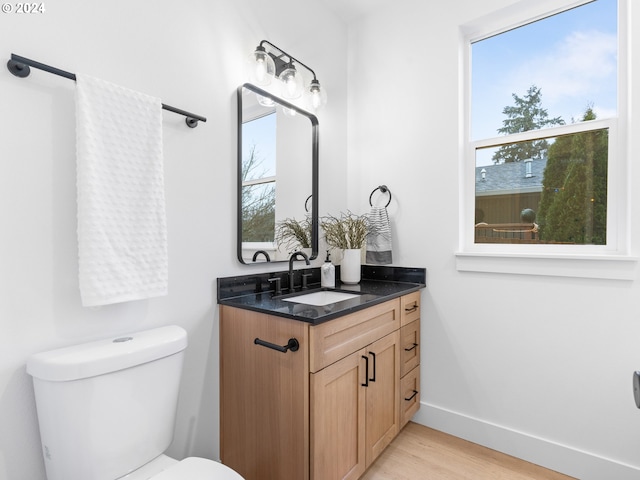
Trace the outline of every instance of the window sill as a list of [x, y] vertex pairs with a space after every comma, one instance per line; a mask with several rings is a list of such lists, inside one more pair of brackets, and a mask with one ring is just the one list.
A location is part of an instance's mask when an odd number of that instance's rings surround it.
[[551, 276], [617, 280], [635, 280], [637, 275], [638, 258], [629, 256], [599, 255], [529, 254], [471, 252], [456, 252], [456, 266], [458, 271]]

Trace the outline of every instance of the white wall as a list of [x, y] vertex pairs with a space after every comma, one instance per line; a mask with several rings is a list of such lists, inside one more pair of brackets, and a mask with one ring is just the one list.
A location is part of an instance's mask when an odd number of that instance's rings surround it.
[[[346, 26], [321, 9], [302, 16], [300, 2], [293, 0], [193, 0], [178, 3], [162, 0], [91, 2], [76, 0], [45, 1], [46, 13], [29, 15], [0, 14], [0, 42], [4, 63], [12, 52], [68, 71], [85, 73], [162, 98], [165, 103], [206, 116], [209, 120], [192, 130], [175, 114], [164, 112], [165, 179], [169, 246], [169, 296], [93, 309], [81, 308], [77, 280], [74, 83], [35, 69], [27, 79], [14, 78], [3, 66], [0, 70], [0, 218], [2, 224], [0, 242], [0, 480], [44, 480], [32, 386], [24, 368], [27, 357], [35, 352], [167, 324], [179, 324], [189, 331], [190, 343], [187, 351], [175, 440], [169, 452], [177, 457], [195, 454], [218, 459], [218, 321], [215, 288], [215, 278], [254, 271], [237, 263], [235, 241], [236, 87], [245, 81], [243, 62], [262, 38], [270, 40], [314, 68], [331, 95], [331, 103], [319, 115], [322, 143], [322, 182], [328, 184], [332, 174], [346, 162]], [[321, 209], [334, 211], [346, 203], [345, 180], [338, 179], [332, 194], [320, 199]]]
[[[349, 207], [355, 211], [368, 209], [368, 193], [379, 184], [387, 184], [395, 197], [389, 208], [395, 230], [394, 262], [401, 265], [425, 266], [428, 271], [428, 286], [423, 295], [422, 368], [422, 408], [416, 417], [418, 421], [526, 459], [555, 468], [582, 479], [640, 479], [640, 412], [634, 406], [631, 383], [632, 372], [640, 367], [640, 282], [595, 280], [457, 272], [454, 254], [458, 248], [460, 99], [459, 26], [495, 10], [517, 3], [513, 0], [459, 0], [455, 2], [425, 2], [421, 0], [401, 0], [350, 25], [349, 114], [349, 172], [350, 178]], [[640, 237], [637, 189], [631, 189], [631, 225], [635, 253]], [[632, 54], [632, 79], [640, 66], [640, 46], [636, 37]], [[629, 19], [632, 33], [640, 28], [638, 9], [633, 10]], [[632, 161], [640, 147], [640, 139], [636, 136], [629, 143]], [[640, 102], [632, 95], [631, 118], [639, 116]], [[631, 162], [631, 185], [640, 183], [640, 173]]]

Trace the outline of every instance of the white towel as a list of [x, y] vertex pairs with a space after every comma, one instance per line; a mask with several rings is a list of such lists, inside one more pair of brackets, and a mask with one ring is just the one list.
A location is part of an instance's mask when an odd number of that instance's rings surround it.
[[168, 266], [162, 144], [162, 105], [160, 100], [102, 80], [77, 74], [76, 97], [77, 173], [79, 282], [83, 306], [95, 306], [166, 295], [168, 280]]
[[372, 206], [369, 216], [369, 231], [367, 237], [366, 264], [372, 264], [383, 265], [392, 263], [392, 246], [391, 227], [389, 218], [386, 207], [382, 207]]

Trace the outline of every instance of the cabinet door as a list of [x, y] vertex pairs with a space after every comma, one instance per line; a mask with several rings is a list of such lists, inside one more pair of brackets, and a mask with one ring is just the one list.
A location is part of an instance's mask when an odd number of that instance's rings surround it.
[[[308, 326], [303, 322], [222, 306], [220, 318], [220, 350], [221, 376], [220, 383], [221, 405], [221, 456], [223, 463], [234, 469], [247, 480], [280, 480], [285, 478], [308, 479], [309, 466], [308, 457], [309, 414], [308, 405]], [[299, 343], [299, 350], [285, 353], [253, 343], [256, 338], [281, 346], [286, 345], [290, 338], [296, 338]]]
[[357, 479], [365, 470], [365, 401], [366, 365], [367, 361], [366, 350], [362, 349], [338, 361], [315, 373], [310, 374], [311, 406], [311, 433], [310, 448], [311, 480], [326, 480]]
[[398, 392], [400, 388], [400, 356], [399, 352], [400, 338], [399, 331], [395, 331], [370, 345], [366, 353], [369, 358], [368, 379], [366, 390], [366, 460], [367, 467], [374, 461], [399, 432], [399, 417]]

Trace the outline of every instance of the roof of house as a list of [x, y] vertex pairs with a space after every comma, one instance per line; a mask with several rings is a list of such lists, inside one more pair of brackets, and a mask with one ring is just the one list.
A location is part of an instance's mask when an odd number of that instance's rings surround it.
[[[538, 192], [542, 191], [543, 176], [547, 161], [547, 158], [541, 159], [533, 159], [531, 162], [531, 176], [527, 177], [526, 172], [528, 161], [505, 163], [476, 167], [475, 174], [476, 196], [482, 196], [515, 193]], [[483, 180], [482, 176], [483, 169], [485, 173]]]

